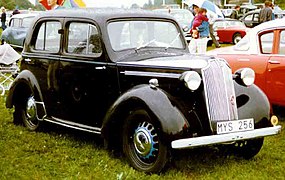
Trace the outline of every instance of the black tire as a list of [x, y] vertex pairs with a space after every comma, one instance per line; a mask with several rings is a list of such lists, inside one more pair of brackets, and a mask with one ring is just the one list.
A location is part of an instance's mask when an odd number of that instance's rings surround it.
[[164, 168], [166, 163], [168, 160], [168, 151], [167, 147], [162, 143], [159, 131], [159, 127], [155, 123], [148, 113], [144, 110], [135, 110], [128, 116], [123, 127], [123, 151], [127, 158], [130, 164], [136, 169], [143, 172], [148, 173], [158, 173]]
[[236, 44], [242, 39], [241, 34], [237, 33], [233, 36], [233, 44], [235, 45]]
[[250, 159], [254, 157], [257, 153], [258, 154], [262, 147], [264, 140], [264, 138], [256, 138], [258, 139], [253, 139], [241, 141], [236, 142], [233, 146], [233, 151], [237, 156], [242, 157], [246, 159]]
[[28, 129], [29, 130], [34, 131], [38, 129], [40, 124], [39, 120], [37, 119], [36, 112], [36, 106], [35, 101], [33, 96], [30, 96], [25, 98], [19, 103], [15, 104], [14, 121], [15, 124], [24, 124]]

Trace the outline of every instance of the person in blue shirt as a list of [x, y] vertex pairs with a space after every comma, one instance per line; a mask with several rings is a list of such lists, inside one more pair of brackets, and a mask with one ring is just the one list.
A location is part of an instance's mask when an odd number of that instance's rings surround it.
[[[192, 38], [188, 46], [190, 53], [195, 54], [193, 53], [202, 54], [206, 54], [207, 48], [207, 44], [210, 31], [209, 30], [209, 22], [207, 21], [202, 21], [202, 23], [197, 29], [199, 33], [199, 37], [197, 38]], [[198, 15], [199, 7], [196, 5], [194, 3], [192, 6], [196, 17]], [[193, 19], [192, 22], [190, 24], [190, 29], [192, 29], [193, 23]]]

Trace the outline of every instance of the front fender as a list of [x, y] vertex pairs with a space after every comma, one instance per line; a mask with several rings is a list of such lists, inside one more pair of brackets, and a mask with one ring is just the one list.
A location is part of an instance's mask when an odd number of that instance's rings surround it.
[[268, 99], [264, 92], [257, 86], [256, 85], [252, 85], [249, 87], [242, 86], [236, 83], [235, 82], [236, 102], [237, 100], [238, 113], [239, 119], [254, 118], [255, 122], [256, 123], [261, 122], [260, 121], [265, 119], [269, 120], [270, 118], [270, 104]]
[[22, 70], [17, 76], [10, 87], [8, 95], [6, 99], [6, 107], [8, 108], [12, 108], [17, 102], [21, 100], [22, 96], [28, 91], [29, 91], [33, 94], [36, 101], [37, 107], [37, 114], [40, 120], [41, 119], [45, 116], [45, 109], [43, 103], [43, 97], [37, 80], [33, 74], [30, 71], [26, 70]]
[[[108, 139], [109, 134], [114, 132], [114, 126], [118, 129], [118, 121], [121, 126], [126, 114], [138, 107], [142, 108], [146, 108], [156, 117], [160, 124], [162, 129], [162, 133], [168, 136], [175, 135], [181, 133], [183, 129], [189, 127], [187, 120], [178, 108], [173, 102], [168, 94], [164, 91], [158, 88], [152, 88], [147, 85], [141, 85], [135, 87], [127, 92], [121, 96], [117, 100], [112, 106], [104, 119], [102, 127], [102, 134], [105, 139]], [[117, 118], [121, 116], [123, 118]]]

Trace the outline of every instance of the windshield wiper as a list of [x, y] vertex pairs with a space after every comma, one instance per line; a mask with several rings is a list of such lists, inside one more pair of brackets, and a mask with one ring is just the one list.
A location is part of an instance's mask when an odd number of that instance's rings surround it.
[[176, 36], [166, 48], [165, 46], [165, 50], [167, 50], [170, 46], [174, 45], [173, 44], [177, 39], [180, 35], [180, 34], [179, 32]]
[[152, 43], [156, 41], [157, 40], [153, 39], [152, 40], [144, 44], [142, 44], [142, 45], [137, 47], [136, 50], [136, 51], [147, 46]]

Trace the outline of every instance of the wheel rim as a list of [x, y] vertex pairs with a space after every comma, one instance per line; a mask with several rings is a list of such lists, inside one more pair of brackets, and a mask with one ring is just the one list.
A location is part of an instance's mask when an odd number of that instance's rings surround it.
[[234, 44], [236, 44], [241, 40], [241, 36], [238, 36], [234, 38]]
[[35, 97], [29, 97], [29, 99], [27, 101], [25, 112], [26, 121], [30, 127], [33, 127], [38, 125], [38, 121], [36, 115], [36, 102], [34, 98]]
[[157, 133], [154, 128], [152, 124], [147, 122], [142, 122], [144, 123], [139, 124], [137, 128], [134, 133], [133, 137], [133, 143], [135, 151], [135, 152], [140, 159], [145, 162], [152, 162], [152, 159], [157, 156], [158, 150], [158, 137]]

